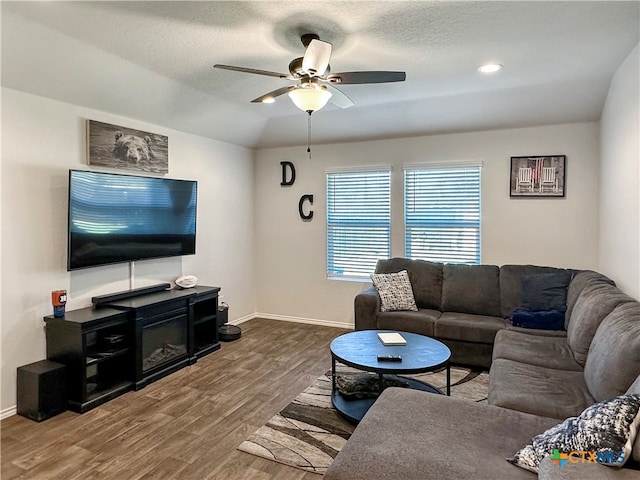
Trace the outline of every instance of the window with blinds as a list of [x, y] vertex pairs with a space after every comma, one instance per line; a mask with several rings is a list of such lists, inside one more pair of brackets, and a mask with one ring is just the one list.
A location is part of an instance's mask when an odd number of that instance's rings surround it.
[[432, 167], [407, 168], [404, 175], [405, 185], [405, 257], [426, 260], [437, 262], [465, 264], [480, 264], [480, 228], [481, 217], [480, 203], [481, 197], [480, 166], [466, 166], [464, 167]]
[[377, 259], [390, 257], [390, 248], [391, 212], [390, 207], [390, 169], [376, 170], [337, 172], [327, 173], [327, 273], [329, 277], [367, 277], [374, 272]]

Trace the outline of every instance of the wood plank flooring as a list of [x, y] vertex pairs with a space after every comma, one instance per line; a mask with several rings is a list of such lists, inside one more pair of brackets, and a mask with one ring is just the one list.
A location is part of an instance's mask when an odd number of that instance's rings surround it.
[[320, 480], [320, 476], [240, 452], [235, 448], [331, 366], [328, 344], [335, 337], [348, 331], [343, 329], [254, 318], [242, 325], [242, 338], [234, 342], [222, 343], [222, 348], [197, 362], [136, 392], [130, 392], [82, 415], [66, 412], [40, 423], [16, 415], [1, 421], [1, 480], [88, 480], [92, 479], [119, 480], [209, 480]]

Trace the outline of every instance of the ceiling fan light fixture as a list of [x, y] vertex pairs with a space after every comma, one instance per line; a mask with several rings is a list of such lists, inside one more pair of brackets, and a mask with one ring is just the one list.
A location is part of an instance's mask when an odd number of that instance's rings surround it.
[[481, 66], [477, 69], [482, 73], [494, 73], [502, 69], [503, 65], [495, 63], [490, 63]]
[[332, 96], [331, 92], [323, 87], [297, 87], [288, 92], [288, 94], [291, 99], [296, 106], [296, 107], [305, 112], [314, 112], [324, 107]]

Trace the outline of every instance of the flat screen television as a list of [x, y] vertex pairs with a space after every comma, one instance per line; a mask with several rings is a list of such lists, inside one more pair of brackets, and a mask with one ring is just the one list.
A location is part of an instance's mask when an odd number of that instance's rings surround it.
[[68, 245], [68, 260], [67, 267], [69, 271], [90, 267], [148, 259], [196, 254], [196, 223], [197, 181], [106, 173], [90, 171], [69, 170]]

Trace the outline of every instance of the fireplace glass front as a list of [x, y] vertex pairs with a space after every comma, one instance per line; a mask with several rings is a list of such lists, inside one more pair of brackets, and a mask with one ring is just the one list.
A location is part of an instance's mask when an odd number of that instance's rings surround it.
[[181, 315], [148, 325], [145, 325], [142, 330], [142, 371], [146, 372], [162, 365], [166, 365], [172, 362], [182, 358], [187, 354], [187, 337], [188, 339], [187, 315]]

